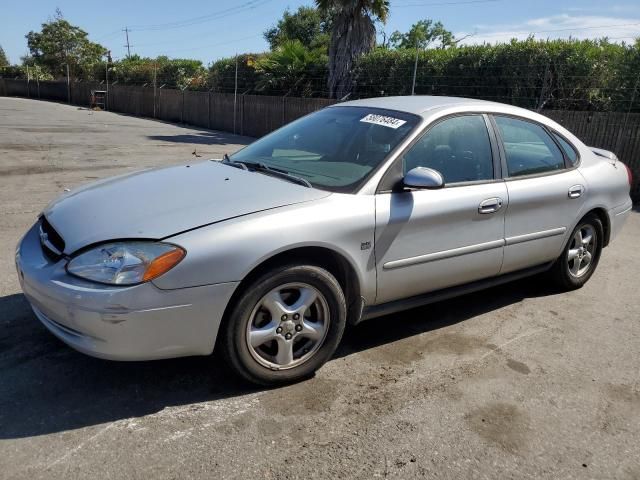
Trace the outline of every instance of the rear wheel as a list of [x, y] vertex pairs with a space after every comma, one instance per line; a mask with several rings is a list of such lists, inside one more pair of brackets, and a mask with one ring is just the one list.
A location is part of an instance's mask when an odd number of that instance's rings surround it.
[[346, 322], [346, 302], [340, 285], [330, 272], [320, 267], [309, 265], [290, 265], [270, 270], [246, 286], [231, 312], [221, 333], [222, 348], [229, 365], [241, 376], [253, 383], [267, 385], [293, 382], [310, 376], [329, 359], [337, 347], [342, 336]]
[[562, 254], [555, 263], [551, 271], [554, 281], [563, 289], [570, 290], [582, 287], [589, 279], [595, 270], [599, 261], [603, 245], [603, 226], [596, 214], [589, 214], [580, 221], [573, 231]]

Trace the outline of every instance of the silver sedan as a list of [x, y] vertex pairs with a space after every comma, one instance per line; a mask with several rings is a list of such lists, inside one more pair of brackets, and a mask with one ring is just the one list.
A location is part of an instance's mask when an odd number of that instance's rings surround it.
[[113, 360], [141, 360], [208, 354], [219, 347], [234, 371], [249, 381], [261, 384], [285, 383], [307, 377], [325, 363], [337, 348], [346, 325], [544, 271], [564, 291], [581, 287], [595, 271], [602, 251], [620, 230], [630, 210], [631, 171], [610, 152], [588, 147], [557, 123], [536, 113], [502, 104], [446, 97], [390, 97], [341, 103], [295, 121], [222, 160], [149, 170], [100, 181], [65, 194], [48, 205], [17, 246], [16, 263], [22, 288], [38, 319], [56, 336], [80, 352]]

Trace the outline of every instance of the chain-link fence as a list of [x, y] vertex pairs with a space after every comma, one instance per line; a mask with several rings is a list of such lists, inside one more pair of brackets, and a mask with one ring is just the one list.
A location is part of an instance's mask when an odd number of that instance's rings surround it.
[[[299, 117], [334, 103], [334, 100], [319, 98], [303, 98], [261, 95], [245, 95], [138, 86], [113, 85], [108, 87], [106, 108], [112, 111], [240, 134], [255, 137], [260, 137]], [[624, 112], [602, 112], [559, 110], [543, 110], [542, 113], [555, 120], [573, 132], [588, 145], [613, 151], [634, 171], [635, 185], [632, 193], [636, 201], [640, 199], [640, 113]], [[33, 81], [0, 78], [0, 95], [59, 101], [81, 106], [90, 106], [91, 90], [106, 90], [106, 85], [98, 83], [53, 81]]]

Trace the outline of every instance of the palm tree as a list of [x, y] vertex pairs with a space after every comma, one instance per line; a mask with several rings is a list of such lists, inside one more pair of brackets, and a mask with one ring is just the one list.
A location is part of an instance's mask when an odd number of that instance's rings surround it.
[[[313, 93], [311, 87], [315, 67], [320, 63], [326, 65], [326, 56], [321, 49], [309, 49], [297, 40], [284, 40], [275, 50], [249, 63], [261, 74], [261, 78], [257, 85], [257, 90], [277, 90], [288, 95], [293, 92], [310, 95]], [[321, 57], [325, 57], [323, 63]]]
[[354, 62], [361, 55], [369, 52], [375, 45], [375, 21], [386, 22], [389, 11], [389, 0], [315, 0], [318, 8], [332, 18], [331, 40], [329, 50], [329, 75], [328, 84], [330, 97], [342, 98], [352, 90], [352, 70]]

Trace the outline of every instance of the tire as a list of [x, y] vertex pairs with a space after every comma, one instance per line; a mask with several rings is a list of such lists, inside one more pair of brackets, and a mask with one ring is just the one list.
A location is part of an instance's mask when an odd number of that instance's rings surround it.
[[[559, 288], [567, 291], [581, 288], [590, 278], [596, 269], [602, 252], [604, 236], [602, 222], [596, 214], [589, 214], [579, 221], [572, 233], [560, 256], [556, 261], [550, 271], [552, 279]], [[582, 238], [582, 243], [578, 242]], [[591, 241], [587, 242], [590, 237]]]
[[264, 386], [292, 383], [309, 377], [332, 357], [341, 339], [346, 325], [346, 301], [339, 283], [331, 273], [321, 267], [310, 265], [285, 265], [267, 271], [244, 287], [224, 322], [220, 337], [222, 352], [228, 364], [237, 375], [252, 383]]

